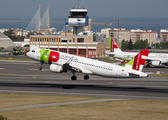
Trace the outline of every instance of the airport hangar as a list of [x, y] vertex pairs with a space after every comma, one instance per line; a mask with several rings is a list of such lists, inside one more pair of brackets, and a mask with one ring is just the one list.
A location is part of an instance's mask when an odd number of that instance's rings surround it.
[[80, 56], [85, 57], [93, 57], [91, 58], [100, 57], [105, 57], [105, 53], [108, 48], [109, 50], [109, 46], [108, 42], [104, 43], [105, 42], [93, 42], [93, 36], [89, 35], [82, 36], [70, 35], [69, 36], [63, 35], [59, 36], [55, 35], [33, 35], [31, 36], [30, 37], [30, 42], [29, 40], [30, 50], [31, 50], [39, 48], [46, 49], [50, 49], [58, 51], [63, 52]]

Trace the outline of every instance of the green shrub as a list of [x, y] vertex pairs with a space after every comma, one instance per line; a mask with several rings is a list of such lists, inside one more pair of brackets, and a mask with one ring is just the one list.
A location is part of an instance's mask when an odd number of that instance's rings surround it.
[[1, 115], [0, 116], [0, 120], [10, 120], [8, 118]]

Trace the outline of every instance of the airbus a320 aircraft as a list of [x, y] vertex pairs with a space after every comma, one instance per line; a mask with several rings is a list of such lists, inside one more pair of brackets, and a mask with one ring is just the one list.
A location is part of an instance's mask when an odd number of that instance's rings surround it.
[[[107, 53], [109, 56], [117, 58], [122, 60], [126, 58], [128, 56], [129, 56], [128, 60], [130, 60], [138, 54], [138, 52], [124, 52], [120, 50], [120, 49], [113, 39], [114, 38], [108, 38], [109, 41], [110, 53]], [[149, 53], [148, 58], [147, 56], [146, 60], [148, 64], [146, 67], [150, 67], [150, 65], [156, 66], [160, 66], [161, 64], [168, 65], [168, 54], [158, 53]]]
[[147, 55], [148, 57], [149, 51], [150, 50], [145, 49], [143, 50], [138, 54], [131, 60], [127, 63], [123, 65], [122, 66], [108, 63], [83, 57], [73, 55], [57, 51], [45, 49], [37, 49], [36, 50], [32, 50], [32, 51], [27, 53], [27, 56], [41, 63], [41, 67], [39, 67], [39, 70], [43, 69], [42, 68], [42, 64], [45, 63], [50, 64], [49, 70], [55, 73], [58, 73], [67, 72], [68, 70], [72, 72], [73, 74], [74, 75], [70, 78], [73, 80], [75, 80], [78, 78], [75, 76], [75, 72], [79, 72], [85, 74], [84, 77], [85, 80], [89, 79], [89, 75], [87, 74], [92, 74], [100, 76], [109, 77], [145, 77], [149, 76], [145, 73], [143, 72], [141, 72], [145, 62]]

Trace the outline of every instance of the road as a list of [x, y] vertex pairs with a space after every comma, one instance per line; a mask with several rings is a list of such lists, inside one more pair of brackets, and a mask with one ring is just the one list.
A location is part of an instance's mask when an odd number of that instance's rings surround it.
[[[127, 78], [123, 79], [119, 78], [106, 78], [98, 76], [91, 75], [89, 80], [83, 80], [83, 74], [77, 73], [77, 80], [72, 82], [71, 78], [72, 74], [71, 72], [65, 73], [53, 73], [49, 71], [49, 65], [45, 64], [42, 71], [39, 71], [38, 68], [41, 65], [37, 62], [32, 61], [10, 61], [0, 60], [0, 93], [15, 93], [38, 94], [42, 94], [59, 95], [82, 96], [106, 97], [110, 98], [131, 99], [147, 99], [164, 100], [168, 100], [168, 78], [151, 77], [145, 78]], [[158, 71], [166, 73], [168, 72], [168, 68], [166, 67], [156, 68], [144, 68], [143, 71], [146, 72], [151, 72], [155, 73]]]

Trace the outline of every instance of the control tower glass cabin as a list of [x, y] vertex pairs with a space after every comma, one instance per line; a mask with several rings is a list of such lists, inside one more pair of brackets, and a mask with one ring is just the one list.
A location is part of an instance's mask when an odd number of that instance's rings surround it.
[[88, 26], [88, 21], [89, 17], [87, 15], [88, 12], [87, 9], [71, 9], [70, 11], [70, 15], [66, 23], [66, 25], [73, 27], [73, 34], [77, 35], [81, 32], [83, 32], [83, 28], [84, 26]]

